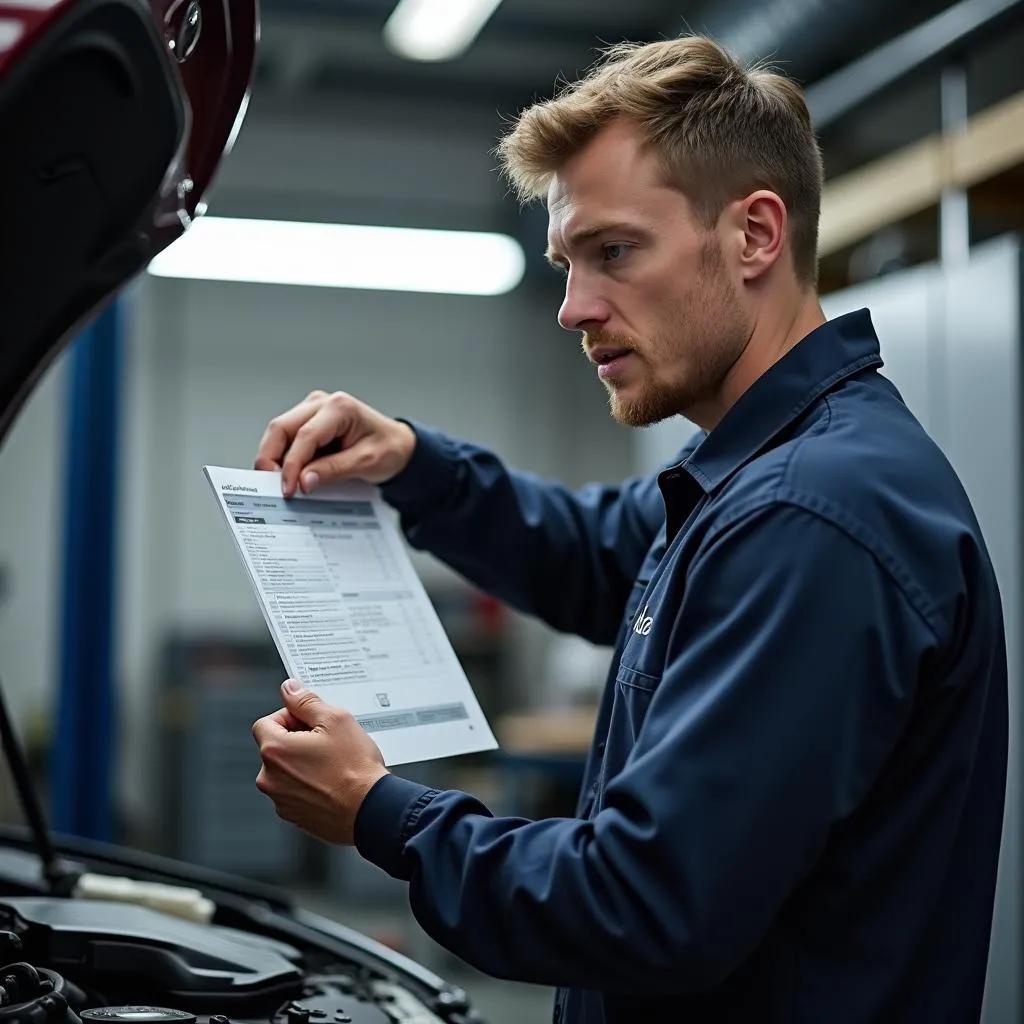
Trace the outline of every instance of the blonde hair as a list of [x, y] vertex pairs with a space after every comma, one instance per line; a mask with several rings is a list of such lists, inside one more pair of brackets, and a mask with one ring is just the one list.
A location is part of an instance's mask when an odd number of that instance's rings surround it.
[[762, 188], [776, 192], [786, 205], [795, 273], [804, 284], [817, 283], [817, 243], [823, 173], [821, 156], [803, 93], [794, 82], [763, 67], [744, 68], [713, 40], [697, 35], [644, 44], [625, 43], [611, 47], [585, 78], [567, 85], [554, 98], [526, 108], [495, 150], [515, 193], [525, 201], [545, 196], [553, 174], [608, 124], [623, 117], [638, 126], [645, 141], [660, 150], [669, 182], [682, 191], [692, 203], [699, 221], [710, 230], [727, 203]]

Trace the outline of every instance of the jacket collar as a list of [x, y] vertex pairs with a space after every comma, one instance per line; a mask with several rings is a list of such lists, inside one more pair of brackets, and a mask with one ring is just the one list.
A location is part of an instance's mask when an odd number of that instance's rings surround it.
[[868, 309], [861, 309], [828, 321], [806, 336], [758, 379], [740, 398], [679, 468], [684, 469], [707, 494], [711, 494], [740, 468], [758, 454], [779, 433], [789, 426], [826, 392], [840, 382], [867, 368], [882, 366], [879, 343]]

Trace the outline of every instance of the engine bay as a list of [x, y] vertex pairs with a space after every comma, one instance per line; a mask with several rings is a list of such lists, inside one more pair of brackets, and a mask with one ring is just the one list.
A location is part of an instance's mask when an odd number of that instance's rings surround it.
[[386, 968], [357, 957], [348, 960], [267, 936], [214, 923], [196, 923], [147, 907], [115, 902], [32, 896], [0, 899], [0, 1024], [469, 1024], [482, 1021], [457, 989], [421, 994]]

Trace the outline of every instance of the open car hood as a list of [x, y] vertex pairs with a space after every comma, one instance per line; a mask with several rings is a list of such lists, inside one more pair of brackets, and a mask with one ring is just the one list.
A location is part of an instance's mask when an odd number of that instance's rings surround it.
[[258, 0], [0, 0], [0, 309], [0, 444], [35, 384], [62, 349], [158, 253], [181, 235], [203, 210], [203, 201], [223, 155], [230, 149], [245, 114], [258, 41]]

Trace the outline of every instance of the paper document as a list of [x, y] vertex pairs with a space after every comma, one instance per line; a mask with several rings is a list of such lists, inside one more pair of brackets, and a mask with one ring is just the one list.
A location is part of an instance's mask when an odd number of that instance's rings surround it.
[[255, 592], [288, 674], [319, 693], [326, 702], [349, 710], [373, 737], [389, 766], [492, 749], [498, 745], [405, 547], [404, 540], [375, 488], [357, 481], [336, 485], [310, 496], [282, 497], [280, 473], [203, 467], [249, 572]]

